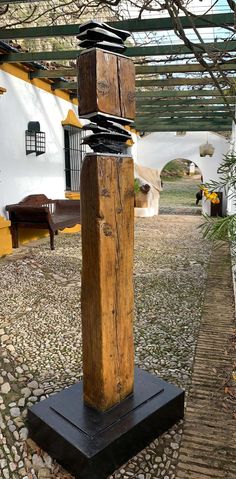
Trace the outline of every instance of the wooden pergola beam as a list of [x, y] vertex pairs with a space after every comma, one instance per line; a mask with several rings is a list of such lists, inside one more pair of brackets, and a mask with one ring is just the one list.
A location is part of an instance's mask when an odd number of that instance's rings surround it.
[[230, 124], [225, 125], [223, 124], [215, 125], [211, 123], [203, 125], [202, 124], [194, 123], [196, 124], [191, 123], [191, 127], [186, 124], [173, 125], [169, 124], [158, 123], [154, 123], [151, 125], [146, 125], [141, 123], [134, 126], [140, 131], [147, 132], [164, 132], [191, 131], [212, 131], [216, 132], [225, 131], [230, 132], [232, 128]]
[[[205, 96], [210, 97], [220, 97], [221, 93], [215, 89], [210, 90], [164, 90], [166, 91], [160, 90], [142, 91], [136, 90], [137, 105], [143, 98], [157, 99], [158, 98], [162, 99], [190, 97], [200, 97], [204, 98]], [[71, 82], [59, 81], [52, 84], [52, 90], [58, 89], [77, 90], [77, 82]], [[236, 96], [232, 96], [232, 95], [229, 89], [223, 91], [227, 96], [228, 100], [232, 103], [236, 101]], [[163, 80], [163, 87], [168, 86]], [[144, 102], [147, 104], [147, 101]], [[153, 104], [153, 101], [150, 102]], [[136, 84], [137, 87], [137, 81]]]
[[[127, 48], [125, 54], [130, 57], [140, 57], [170, 55], [180, 55], [189, 54], [193, 55], [192, 51], [189, 48], [182, 44], [173, 44], [171, 45], [166, 45], [144, 46], [139, 46]], [[236, 48], [236, 41], [233, 40], [228, 42], [217, 42], [205, 43], [204, 47], [206, 48], [208, 52], [216, 53], [219, 52], [234, 52]], [[195, 44], [195, 51], [202, 52], [202, 44]]]
[[167, 120], [170, 119], [180, 119], [184, 118], [191, 121], [191, 118], [196, 119], [194, 118], [204, 121], [210, 120], [212, 121], [221, 119], [224, 120], [229, 120], [230, 116], [228, 112], [206, 112], [206, 115], [202, 112], [177, 112], [179, 111], [173, 112], [161, 112], [157, 111], [157, 112], [150, 113], [137, 112], [136, 117], [136, 122], [140, 119], [150, 120], [151, 121], [157, 119]]
[[160, 119], [140, 117], [135, 120], [135, 127], [140, 128], [140, 125], [145, 126], [149, 126], [153, 124], [158, 125], [170, 125], [178, 127], [183, 130], [188, 129], [191, 131], [191, 127], [196, 125], [200, 126], [205, 126], [210, 124], [216, 127], [224, 125], [224, 126], [228, 126], [232, 127], [232, 121], [229, 119], [221, 119], [217, 118], [217, 119], [206, 120], [202, 119], [200, 122], [199, 119], [189, 119], [185, 120], [184, 118], [179, 119], [177, 118], [168, 118]]
[[[135, 70], [137, 75], [165, 74], [170, 73], [192, 73], [203, 72], [207, 70], [201, 65], [194, 63], [195, 64], [191, 64], [159, 65], [137, 65]], [[209, 63], [209, 67], [213, 71], [230, 71], [235, 72], [236, 68], [236, 63], [230, 63], [226, 64], [223, 64], [215, 66]]]
[[[74, 36], [79, 33], [79, 24], [72, 24], [70, 25], [44, 26], [40, 27], [19, 28], [13, 29], [1, 29], [0, 34], [0, 39], [4, 40], [11, 39], [36, 38], [49, 37]], [[169, 17], [161, 18], [137, 19], [130, 19], [121, 21], [107, 22], [113, 27], [127, 30], [131, 32], [139, 32], [173, 30], [173, 25], [172, 21]], [[226, 13], [222, 14], [212, 14], [199, 16], [194, 19], [194, 23], [197, 28], [221, 27], [234, 25], [234, 17], [233, 13]], [[192, 28], [192, 25], [188, 17], [181, 17], [181, 21], [183, 28]], [[12, 2], [6, 2], [1, 0], [0, 3], [14, 3]]]
[[30, 79], [39, 78], [45, 78], [52, 79], [57, 78], [55, 79], [66, 77], [77, 77], [79, 71], [75, 68], [62, 68], [60, 69], [50, 70], [44, 69], [46, 70], [36, 70], [29, 73], [29, 75]]
[[[185, 73], [202, 72], [207, 71], [201, 65], [195, 64], [187, 65], [162, 65], [158, 66], [152, 65], [136, 65], [135, 70], [137, 75], [161, 74], [174, 73]], [[78, 72], [76, 68], [59, 68], [61, 69], [49, 70], [37, 70], [30, 73], [30, 79], [39, 78], [47, 78], [51, 79], [65, 77], [77, 77]], [[223, 64], [216, 67], [211, 66], [212, 71], [218, 71], [219, 69], [222, 71], [229, 71], [236, 72], [236, 63], [230, 63], [227, 65]]]
[[69, 90], [77, 90], [78, 88], [78, 86], [77, 81], [72, 82], [62, 81], [64, 80], [60, 80], [53, 83], [52, 84], [52, 90], [60, 89]]
[[[164, 87], [171, 86], [193, 86], [209, 85], [214, 84], [214, 81], [209, 77], [207, 78], [174, 78], [162, 79], [146, 80], [144, 79], [140, 80], [136, 80], [136, 87], [146, 87], [146, 88], [154, 86]], [[230, 83], [230, 77], [227, 77], [227, 80], [220, 78], [218, 79], [218, 83], [223, 84], [229, 85]], [[234, 85], [233, 81], [231, 85]]]
[[[180, 108], [184, 106], [190, 106], [208, 107], [212, 105], [216, 105], [220, 107], [224, 107], [226, 106], [221, 97], [211, 98], [191, 98], [187, 99], [181, 98], [175, 98], [170, 99], [169, 97], [167, 100], [162, 98], [160, 100], [159, 98], [144, 100], [146, 99], [136, 100], [137, 108], [151, 109], [167, 107], [172, 107]], [[228, 95], [227, 100], [232, 109], [235, 105], [235, 97], [229, 97]]]
[[[216, 123], [216, 124], [221, 122], [221, 119], [218, 118], [216, 119], [213, 118], [214, 123]], [[230, 118], [226, 118], [228, 119], [224, 119], [223, 122], [229, 122], [227, 123], [231, 122], [230, 123], [232, 122]], [[178, 118], [174, 118], [174, 120], [172, 117], [171, 121], [174, 122], [178, 123]], [[148, 123], [152, 121], [152, 117], [148, 118], [144, 121], [147, 121]], [[168, 122], [169, 121], [168, 118], [164, 120], [162, 118], [160, 121]], [[186, 121], [181, 119], [181, 120], [179, 121], [184, 122]], [[203, 117], [205, 115], [199, 115]], [[196, 121], [198, 120], [194, 120], [192, 121]], [[188, 115], [185, 116], [188, 117]], [[187, 119], [187, 121], [186, 124], [188, 121]], [[158, 119], [157, 121], [159, 121]]]
[[[152, 112], [148, 112], [138, 111], [136, 115], [136, 120], [141, 118], [144, 119], [152, 119], [157, 118], [155, 119], [166, 118], [197, 118], [201, 119], [202, 118], [203, 120], [209, 118], [212, 120], [221, 118], [227, 120], [231, 119], [230, 114], [230, 113], [226, 111], [224, 112], [220, 112], [208, 111], [205, 113], [201, 112], [199, 113], [195, 111], [183, 112], [184, 111], [178, 112], [169, 111], [165, 112], [159, 111]], [[232, 111], [231, 115], [234, 112]]]
[[[220, 97], [222, 96], [220, 92], [215, 89], [211, 89], [213, 90], [171, 90], [161, 91], [157, 90], [153, 91], [139, 91], [137, 95], [137, 101], [138, 103], [139, 99], [148, 98], [164, 98], [168, 99], [172, 98], [195, 97], [203, 97], [201, 98], [208, 97]], [[236, 97], [235, 95], [232, 95], [229, 89], [225, 89], [224, 92], [229, 98], [230, 99], [235, 101]]]
[[195, 111], [183, 112], [184, 111], [178, 112], [169, 111], [163, 112], [162, 111], [148, 112], [138, 111], [136, 115], [136, 121], [140, 119], [166, 119], [170, 118], [174, 119], [179, 118], [182, 120], [186, 118], [202, 119], [204, 121], [208, 119], [215, 120], [221, 119], [230, 121], [231, 116], [234, 112], [232, 111], [231, 113], [226, 111], [224, 112], [206, 111], [205, 113], [201, 112], [199, 113]]
[[[80, 54], [81, 50], [77, 49], [78, 50], [48, 51], [20, 53], [15, 53], [2, 54], [0, 57], [0, 61], [7, 63], [31, 62], [65, 60], [72, 60], [77, 58]], [[128, 47], [125, 52], [125, 55], [129, 57], [133, 57], [173, 55], [193, 54], [189, 48], [182, 44], [173, 44], [171, 45], [144, 46]], [[226, 53], [235, 51], [236, 47], [236, 41], [230, 41], [228, 42], [220, 42], [206, 43], [205, 47], [208, 51], [213, 53], [224, 52]], [[195, 44], [195, 49], [201, 53], [201, 44]]]
[[[210, 77], [206, 78], [173, 78], [169, 79], [141, 80], [136, 80], [136, 88], [143, 87], [149, 87], [158, 86], [163, 88], [169, 86], [193, 86], [210, 85], [215, 83]], [[76, 81], [72, 82], [64, 81], [60, 80], [52, 84], [52, 90], [58, 89], [73, 90], [77, 90], [78, 86]], [[221, 84], [225, 84], [229, 86], [231, 78], [228, 76], [226, 81], [224, 78], [219, 78], [218, 81]], [[232, 77], [232, 87], [234, 84], [234, 80]]]
[[177, 118], [172, 119], [168, 118], [163, 119], [163, 118], [159, 119], [151, 118], [137, 118], [135, 121], [135, 128], [139, 129], [145, 126], [169, 126], [177, 128], [178, 126], [181, 130], [192, 131], [192, 127], [198, 126], [199, 127], [207, 127], [211, 125], [217, 130], [218, 127], [232, 128], [232, 122], [229, 120], [223, 120], [219, 119], [215, 120], [205, 120], [203, 119], [199, 120], [189, 119], [185, 120], [184, 118], [179, 119]]
[[[187, 112], [185, 113], [192, 112], [204, 113], [207, 112], [228, 112], [229, 110], [228, 106], [222, 105], [204, 105], [206, 104], [193, 105], [189, 104], [191, 105], [173, 105], [153, 106], [149, 105], [145, 106], [146, 105], [140, 106], [135, 110], [139, 113], [141, 112], [144, 114], [153, 114], [156, 112], [162, 113], [171, 112], [169, 113], [176, 112]], [[234, 108], [233, 106], [229, 109], [233, 112], [234, 112]]]

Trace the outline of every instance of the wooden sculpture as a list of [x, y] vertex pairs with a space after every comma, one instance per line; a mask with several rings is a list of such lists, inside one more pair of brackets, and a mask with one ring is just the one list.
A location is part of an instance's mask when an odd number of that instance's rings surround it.
[[[133, 263], [134, 183], [133, 160], [127, 154], [127, 141], [132, 135], [123, 127], [134, 119], [135, 111], [134, 93], [135, 89], [135, 75], [133, 61], [115, 52], [93, 48], [81, 54], [78, 61], [80, 101], [79, 110], [80, 117], [88, 118], [93, 122], [85, 127], [93, 132], [84, 140], [96, 153], [86, 155], [83, 163], [81, 175], [82, 243], [83, 266], [82, 271], [82, 287], [83, 369], [84, 399], [86, 404], [102, 411], [110, 408], [121, 401], [133, 392], [134, 376], [133, 317]], [[97, 23], [91, 22], [81, 34], [83, 42], [86, 46], [91, 36], [95, 38], [99, 34], [100, 39], [110, 33], [104, 26], [98, 30]], [[120, 34], [117, 29], [114, 42]], [[121, 37], [119, 45], [124, 45]]]

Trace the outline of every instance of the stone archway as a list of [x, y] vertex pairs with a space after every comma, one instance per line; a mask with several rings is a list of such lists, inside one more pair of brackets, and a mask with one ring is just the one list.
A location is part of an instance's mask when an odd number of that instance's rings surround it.
[[[183, 135], [179, 135], [174, 132], [155, 132], [139, 139], [137, 147], [137, 163], [147, 167], [157, 169], [161, 172], [164, 167], [170, 162], [178, 158], [185, 159], [196, 164], [202, 173], [203, 181], [207, 182], [211, 180], [218, 180], [218, 175], [217, 171], [222, 161], [223, 157], [229, 151], [229, 141], [219, 134], [210, 132], [187, 132]], [[214, 152], [213, 156], [200, 157], [200, 153], [199, 146], [208, 142], [214, 146]], [[203, 201], [202, 209], [204, 213], [209, 213], [209, 207], [208, 202]], [[223, 210], [226, 210], [225, 200], [223, 200]]]
[[[137, 147], [137, 163], [144, 166], [157, 169], [161, 171], [169, 162], [177, 158], [186, 159], [196, 164], [202, 172], [204, 182], [218, 179], [218, 175], [217, 171], [223, 157], [227, 152], [229, 148], [229, 141], [219, 134], [210, 132], [186, 132], [186, 134], [182, 136], [172, 132], [155, 132], [139, 139]], [[207, 142], [207, 141], [213, 145], [215, 149], [213, 156], [200, 157], [199, 146]]]
[[164, 164], [160, 170], [160, 174], [161, 174], [163, 170], [167, 165], [173, 161], [179, 160], [178, 161], [182, 162], [194, 163], [197, 168], [198, 166], [199, 171], [203, 177], [202, 166], [199, 161], [198, 163], [188, 158], [180, 157], [176, 157], [169, 161]]
[[[197, 206], [196, 203], [197, 198], [196, 196], [198, 192], [201, 194], [199, 185], [202, 183], [203, 178], [203, 174], [200, 167], [186, 158], [176, 158], [163, 166], [163, 167], [160, 173], [162, 182], [163, 189], [160, 193], [160, 210], [161, 214], [167, 214], [175, 212], [177, 214], [201, 214], [204, 201], [200, 195]], [[195, 172], [190, 175], [190, 165], [195, 165]]]

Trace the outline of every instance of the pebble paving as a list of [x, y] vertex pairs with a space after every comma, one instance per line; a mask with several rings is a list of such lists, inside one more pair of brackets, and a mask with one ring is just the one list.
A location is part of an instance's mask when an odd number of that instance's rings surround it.
[[[82, 378], [80, 305], [81, 267], [81, 239], [79, 234], [61, 235], [56, 238], [56, 251], [50, 252], [48, 239], [23, 247], [12, 255], [0, 260], [0, 283], [1, 289], [0, 312], [0, 468], [3, 479], [68, 479], [72, 477], [29, 439], [26, 423], [27, 407], [76, 382]], [[136, 220], [134, 281], [135, 285], [135, 333], [136, 365], [184, 388], [188, 391], [191, 378], [195, 348], [205, 291], [208, 264], [212, 246], [201, 237], [201, 232], [198, 227], [202, 221], [199, 216], [163, 216]], [[109, 479], [160, 479], [174, 479], [182, 432], [181, 422], [156, 440], [119, 470], [112, 475]]]

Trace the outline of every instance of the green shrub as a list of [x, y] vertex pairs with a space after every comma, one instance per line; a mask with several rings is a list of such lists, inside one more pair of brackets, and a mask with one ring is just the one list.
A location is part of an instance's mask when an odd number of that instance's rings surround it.
[[134, 180], [134, 192], [137, 193], [140, 191], [140, 186], [139, 181], [136, 177]]
[[161, 175], [163, 176], [161, 177], [175, 177], [180, 178], [186, 175], [188, 171], [188, 166], [185, 162], [178, 160], [174, 160], [170, 162], [169, 162], [162, 171]]

